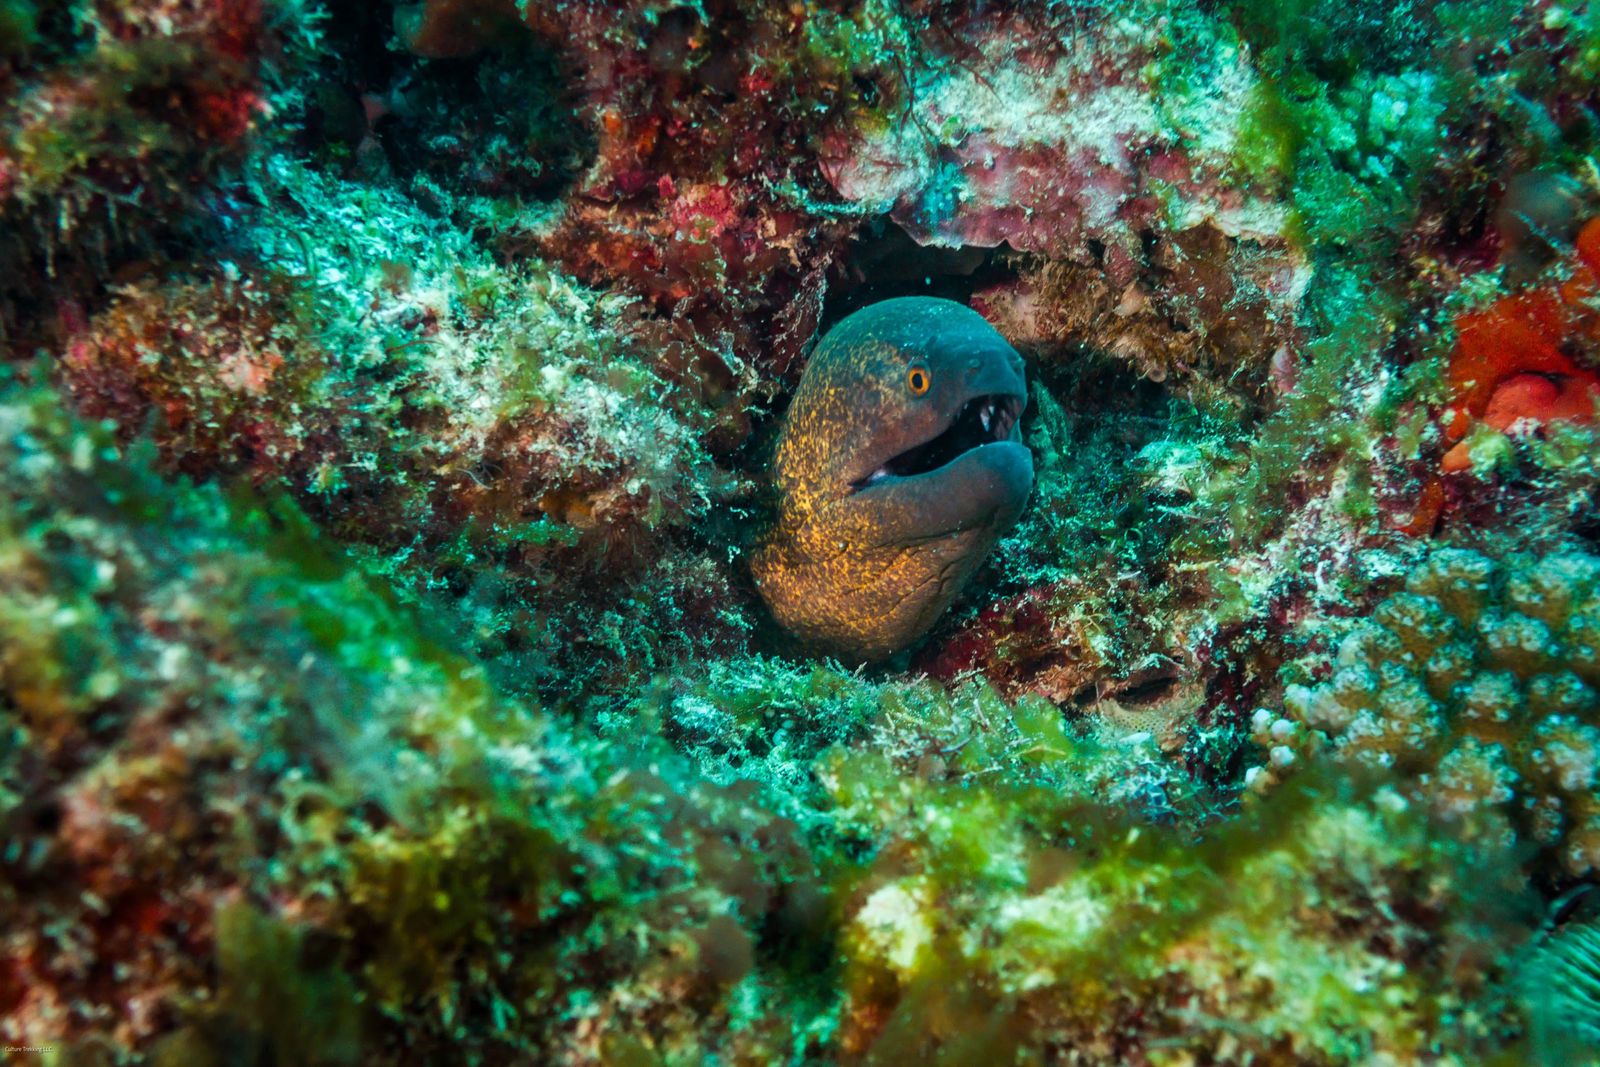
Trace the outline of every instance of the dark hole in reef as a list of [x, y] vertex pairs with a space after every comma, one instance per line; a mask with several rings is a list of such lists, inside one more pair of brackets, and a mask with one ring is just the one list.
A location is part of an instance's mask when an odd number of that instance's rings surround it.
[[28, 47], [19, 50], [29, 60], [36, 62], [59, 62], [92, 48], [95, 37], [95, 26], [91, 20], [80, 17], [81, 13], [73, 5], [65, 3], [46, 3], [33, 5], [34, 19]]
[[[1061, 408], [1066, 422], [1053, 430], [1055, 450], [1069, 463], [1099, 470], [1127, 471], [1142, 448], [1159, 439], [1190, 436], [1180, 423], [1198, 416], [1162, 384], [1140, 376], [1137, 370], [1108, 353], [1079, 343], [1034, 345], [1019, 340], [1029, 384], [1043, 387]], [[819, 337], [844, 316], [868, 304], [893, 297], [920, 295], [941, 297], [970, 304], [973, 294], [1012, 281], [1039, 265], [1037, 257], [1005, 247], [944, 249], [922, 247], [894, 222], [883, 217], [862, 229], [841, 277], [830, 286], [818, 331]], [[992, 555], [925, 641], [908, 653], [868, 671], [869, 677], [890, 673], [925, 658], [972, 618], [979, 607], [1019, 591], [1030, 581], [1010, 572]], [[1114, 517], [1119, 538], [1138, 528], [1159, 542], [1172, 536], [1176, 513], [1157, 509], [1164, 501], [1139, 488], [1130, 491]], [[1073, 697], [1080, 706], [1110, 695], [1134, 704], [1155, 703], [1171, 695], [1172, 679], [1154, 679], [1118, 693], [1089, 686]], [[1064, 650], [1051, 649], [1007, 668], [1022, 676], [1065, 661]], [[1032, 396], [1021, 418], [1023, 439], [1030, 442], [1040, 413]], [[757, 643], [779, 652], [788, 648], [781, 635], [758, 628]], [[776, 430], [787, 396], [780, 396], [774, 404], [771, 429]], [[1027, 507], [1040, 507], [1037, 492]]]
[[737, 57], [743, 41], [738, 40], [738, 20], [708, 19], [685, 4], [638, 22], [636, 32], [648, 42], [646, 53], [650, 77], [665, 95], [681, 95], [693, 85], [726, 105], [738, 101], [740, 79], [744, 71]]
[[1587, 543], [1588, 550], [1594, 552], [1600, 552], [1600, 514], [1591, 510], [1576, 521], [1573, 526], [1573, 534]]
[[59, 830], [63, 820], [63, 809], [58, 799], [52, 797], [34, 807], [29, 814], [28, 823], [33, 833], [46, 836], [53, 836]]
[[1030, 380], [1037, 379], [1071, 419], [1074, 438], [1115, 425], [1117, 438], [1136, 449], [1167, 434], [1170, 418], [1170, 395], [1164, 385], [1143, 377], [1123, 362], [1088, 346], [1074, 346], [1066, 351], [1051, 353], [1048, 358], [1023, 347]]
[[829, 286], [819, 327], [819, 337], [838, 320], [863, 307], [882, 300], [910, 296], [932, 296], [969, 304], [973, 292], [998, 277], [1009, 276], [1009, 270], [1000, 264], [999, 250], [970, 246], [947, 248], [919, 245], [901, 226], [886, 218], [879, 218], [865, 225], [852, 244], [844, 275]]
[[1140, 681], [1124, 689], [1116, 691], [1112, 694], [1117, 701], [1126, 706], [1140, 707], [1158, 703], [1172, 695], [1177, 683], [1176, 677], [1172, 675], [1164, 675]]
[[689, 65], [698, 46], [693, 40], [695, 32], [702, 24], [703, 17], [687, 7], [675, 7], [661, 12], [642, 27], [649, 38], [648, 52], [653, 70], [668, 70]]
[[578, 117], [578, 76], [563, 63], [558, 42], [546, 41], [516, 25], [491, 47], [464, 58], [427, 59], [412, 54], [394, 42], [395, 4], [363, 5], [340, 0], [331, 5], [326, 58], [305, 89], [307, 102], [302, 121], [302, 148], [327, 165], [344, 165], [356, 173], [409, 181], [423, 175], [451, 194], [554, 200], [592, 161], [597, 149], [594, 134]]

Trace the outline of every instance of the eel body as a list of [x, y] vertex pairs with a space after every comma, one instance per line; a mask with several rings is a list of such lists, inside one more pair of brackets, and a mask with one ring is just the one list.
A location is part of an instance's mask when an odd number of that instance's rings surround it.
[[773, 465], [778, 514], [751, 558], [751, 573], [774, 619], [808, 650], [857, 664], [884, 659], [921, 638], [953, 600], [998, 538], [1016, 521], [1032, 489], [1033, 465], [1017, 424], [1026, 402], [1022, 359], [978, 313], [954, 301], [913, 296], [875, 303], [843, 319], [822, 338], [807, 366], [782, 427]]

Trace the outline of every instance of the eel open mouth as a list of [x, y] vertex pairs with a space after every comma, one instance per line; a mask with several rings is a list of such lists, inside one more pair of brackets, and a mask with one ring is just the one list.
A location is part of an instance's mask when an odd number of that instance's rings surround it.
[[927, 473], [943, 467], [967, 452], [984, 445], [1009, 440], [1023, 407], [1023, 397], [1007, 394], [986, 394], [969, 399], [947, 429], [932, 439], [897, 455], [853, 484], [859, 490], [890, 478], [902, 478]]

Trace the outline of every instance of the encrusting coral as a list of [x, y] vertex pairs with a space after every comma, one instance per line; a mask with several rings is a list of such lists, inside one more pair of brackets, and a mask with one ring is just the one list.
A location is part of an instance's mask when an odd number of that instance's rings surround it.
[[[1571, 276], [1551, 290], [1512, 294], [1479, 311], [1463, 314], [1457, 322], [1457, 339], [1447, 375], [1455, 400], [1444, 415], [1446, 439], [1459, 442], [1445, 454], [1441, 466], [1447, 473], [1472, 469], [1474, 445], [1465, 440], [1479, 425], [1503, 432], [1522, 431], [1555, 421], [1593, 422], [1600, 399], [1600, 354], [1595, 351], [1600, 329], [1591, 307], [1600, 274], [1600, 218], [1587, 223], [1574, 240], [1576, 265]], [[1569, 353], [1574, 347], [1583, 349], [1581, 365]]]

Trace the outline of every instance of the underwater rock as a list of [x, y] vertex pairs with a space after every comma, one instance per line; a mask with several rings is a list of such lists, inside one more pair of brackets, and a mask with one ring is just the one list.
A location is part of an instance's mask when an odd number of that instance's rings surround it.
[[[740, 490], [740, 480], [716, 469], [700, 438], [719, 428], [719, 413], [702, 400], [709, 392], [668, 386], [652, 367], [660, 328], [536, 260], [501, 267], [467, 236], [424, 215], [413, 200], [293, 166], [276, 174], [288, 209], [260, 215], [235, 260], [163, 282], [145, 279], [123, 286], [96, 315], [63, 315], [67, 338], [55, 373], [86, 414], [115, 421], [123, 439], [153, 438], [170, 468], [201, 479], [235, 476], [284, 487], [346, 543], [370, 546], [391, 562], [399, 580], [425, 590], [447, 584], [487, 600], [484, 637], [493, 643], [530, 616], [529, 598], [581, 596], [582, 575], [612, 583], [648, 570], [678, 586], [687, 605], [728, 584], [702, 562], [662, 561], [667, 543], [684, 524]], [[554, 652], [568, 642], [551, 629], [539, 631], [540, 646]], [[714, 612], [692, 629], [719, 630]], [[596, 635], [593, 619], [575, 628]]]
[[328, 437], [332, 413], [318, 409], [317, 395], [330, 370], [328, 354], [314, 342], [317, 324], [307, 320], [304, 296], [291, 285], [223, 274], [204, 281], [166, 287], [130, 286], [92, 323], [76, 312], [66, 316], [71, 335], [59, 370], [85, 416], [115, 421], [129, 432], [146, 429], [177, 468], [201, 476], [243, 472], [258, 480], [290, 477], [300, 464], [309, 439]]
[[758, 589], [780, 625], [811, 648], [852, 661], [879, 661], [917, 640], [937, 620], [999, 537], [1015, 522], [1033, 485], [1033, 466], [1018, 425], [1026, 399], [1021, 357], [977, 313], [954, 302], [929, 298], [901, 298], [870, 305], [839, 322], [823, 337], [807, 366], [785, 420], [773, 465], [778, 515], [749, 564]]
[[806, 316], [826, 270], [860, 215], [822, 202], [810, 144], [820, 130], [873, 110], [852, 70], [858, 63], [882, 64], [889, 46], [905, 37], [903, 26], [869, 8], [837, 11], [829, 4], [794, 12], [780, 5], [719, 4], [666, 8], [647, 2], [607, 5], [580, 3], [476, 4], [450, 0], [425, 0], [408, 15], [409, 41], [427, 54], [472, 52], [487, 43], [480, 27], [512, 10], [527, 25], [518, 32], [554, 42], [574, 73], [580, 116], [595, 140], [592, 161], [552, 217], [517, 222], [501, 240], [518, 251], [532, 249], [588, 284], [624, 285], [693, 327], [695, 358], [712, 367], [729, 344], [741, 357], [781, 373], [796, 360], [816, 321]]
[[1131, 285], [1144, 231], [1185, 230], [1207, 223], [1230, 236], [1279, 241], [1286, 218], [1273, 202], [1222, 180], [1256, 76], [1222, 28], [1188, 29], [1185, 76], [1166, 79], [1173, 28], [1166, 19], [1135, 20], [1111, 9], [1045, 13], [1017, 8], [936, 27], [923, 41], [926, 57], [905, 89], [905, 107], [888, 125], [839, 130], [822, 145], [822, 165], [829, 180], [847, 200], [888, 214], [924, 243], [1010, 248], [1086, 263], [1093, 243], [1112, 286]]
[[[272, 110], [272, 67], [300, 43], [285, 23], [298, 7], [292, 0], [192, 3], [151, 0], [147, 3], [81, 3], [21, 21], [18, 39], [8, 48], [0, 30], [0, 260], [0, 328], [17, 329], [14, 302], [47, 299], [46, 277], [76, 284], [80, 273], [105, 275], [120, 264], [153, 251], [156, 236], [170, 234], [222, 184], [227, 173], [245, 157], [249, 136]], [[0, 22], [33, 9], [32, 3], [10, 3]]]
[[1310, 273], [1283, 244], [1231, 236], [1208, 222], [1189, 230], [1159, 236], [1146, 232], [1128, 282], [1118, 285], [1103, 264], [1029, 260], [1019, 263], [1018, 277], [975, 291], [972, 301], [1012, 341], [1043, 361], [1069, 363], [1089, 349], [1123, 361], [1140, 377], [1177, 388], [1227, 389], [1250, 407], [1262, 404], [1273, 359], [1284, 360], [1299, 342], [1295, 313]]
[[[400, 604], [380, 574], [324, 543], [315, 526], [286, 503], [162, 478], [149, 445], [125, 454], [102, 428], [69, 417], [47, 390], [4, 376], [0, 386], [0, 813], [9, 844], [0, 860], [0, 1037], [12, 1044], [128, 1048], [183, 1067], [230, 1062], [243, 1047], [274, 1063], [346, 1063], [380, 1054], [371, 1036], [380, 1029], [425, 1059], [559, 1052], [570, 1063], [612, 1062], [619, 1042], [704, 1041], [704, 1019], [738, 1002], [730, 1041], [764, 1062], [785, 1046], [801, 1001], [753, 1019], [747, 999], [766, 979], [748, 973], [757, 926], [804, 958], [826, 892], [793, 823], [756, 804], [745, 787], [705, 782], [657, 743], [603, 745], [568, 734], [539, 708], [503, 696], [446, 632]], [[610, 992], [597, 1003], [586, 986], [601, 973]]]

